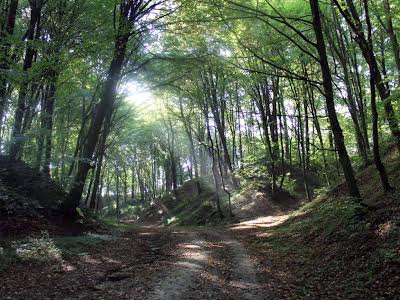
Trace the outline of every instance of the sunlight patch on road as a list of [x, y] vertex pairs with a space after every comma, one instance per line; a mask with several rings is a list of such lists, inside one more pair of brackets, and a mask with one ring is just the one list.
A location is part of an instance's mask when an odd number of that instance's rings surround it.
[[76, 270], [76, 267], [68, 263], [64, 262], [61, 264], [62, 270], [62, 271], [68, 273], [68, 272], [72, 272]]
[[180, 246], [181, 248], [192, 249], [200, 249], [201, 247], [197, 245], [189, 244], [185, 244]]
[[252, 283], [244, 281], [231, 281], [230, 284], [233, 287], [241, 289], [253, 289], [258, 288], [261, 286], [258, 284]]
[[150, 236], [155, 234], [152, 232], [142, 232], [138, 234], [141, 236]]
[[166, 273], [162, 274], [155, 280], [156, 284], [154, 291], [149, 294], [147, 298], [153, 300], [160, 299], [158, 300], [171, 299], [181, 299], [184, 294], [193, 287], [194, 279], [204, 270], [204, 266], [208, 259], [207, 251], [204, 251], [202, 245], [206, 244], [203, 240], [199, 240], [196, 233], [186, 232], [175, 232], [180, 234], [184, 234], [191, 240], [190, 243], [183, 243], [178, 246], [183, 250], [182, 256], [175, 264], [176, 268], [171, 269]]
[[231, 230], [237, 230], [255, 228], [266, 228], [273, 227], [279, 225], [288, 219], [288, 215], [283, 215], [285, 216], [273, 216], [261, 217], [256, 219], [243, 222], [242, 222], [231, 227]]

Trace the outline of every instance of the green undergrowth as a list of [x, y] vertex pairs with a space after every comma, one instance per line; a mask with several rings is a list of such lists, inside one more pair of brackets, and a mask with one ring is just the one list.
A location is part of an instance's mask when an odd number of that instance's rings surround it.
[[290, 214], [289, 219], [284, 223], [276, 227], [270, 235], [269, 239], [290, 238], [298, 238], [298, 242], [308, 242], [313, 241], [323, 244], [324, 242], [329, 243], [345, 241], [355, 236], [373, 232], [379, 236], [379, 232], [386, 230], [385, 243], [393, 236], [397, 236], [399, 230], [400, 214], [398, 207], [398, 199], [400, 199], [400, 163], [397, 155], [386, 160], [386, 164], [391, 183], [397, 189], [392, 193], [388, 194], [384, 194], [380, 187], [379, 179], [373, 166], [362, 171], [358, 176], [359, 184], [363, 198], [363, 202], [367, 204], [371, 208], [367, 209], [353, 199], [343, 196], [337, 188], [319, 190], [319, 196], [314, 200], [304, 205]]
[[16, 264], [50, 264], [64, 260], [76, 256], [86, 255], [89, 250], [101, 243], [111, 241], [114, 236], [103, 234], [87, 234], [79, 236], [72, 236], [50, 237], [47, 232], [42, 232], [41, 236], [13, 241], [3, 241], [0, 245], [0, 270]]
[[343, 198], [337, 201], [328, 201], [322, 198], [323, 199], [318, 199], [305, 205], [291, 214], [290, 218], [286, 224], [277, 228], [277, 232], [282, 234], [293, 235], [301, 234], [302, 235], [313, 236], [316, 238], [330, 240], [337, 238], [345, 238], [355, 232], [362, 231], [368, 228], [369, 224], [358, 217], [360, 213], [364, 211], [364, 209], [361, 205], [356, 203], [351, 199], [347, 198]]
[[96, 221], [100, 228], [102, 228], [101, 233], [89, 233], [73, 236], [50, 236], [47, 231], [43, 231], [41, 234], [34, 237], [29, 237], [17, 240], [6, 240], [0, 241], [0, 270], [3, 270], [11, 266], [29, 264], [49, 264], [62, 262], [63, 260], [85, 255], [94, 248], [99, 246], [103, 243], [110, 242], [118, 236], [136, 227], [135, 224], [120, 222], [114, 219], [98, 218]]
[[214, 195], [210, 193], [203, 193], [198, 197], [194, 197], [190, 198], [190, 195], [180, 195], [179, 200], [176, 206], [172, 207], [167, 215], [162, 222], [166, 225], [205, 225], [210, 217], [216, 213], [215, 210], [213, 200], [214, 202]]
[[[317, 198], [290, 214], [288, 220], [278, 226], [264, 229], [253, 242], [256, 247], [271, 254], [288, 263], [293, 276], [303, 278], [298, 282], [299, 290], [308, 291], [298, 296], [314, 296], [322, 290], [341, 290], [340, 294], [348, 298], [360, 297], [365, 291], [374, 290], [380, 298], [381, 293], [390, 298], [399, 292], [400, 272], [400, 215], [399, 202], [400, 196], [400, 180], [398, 155], [385, 160], [392, 185], [396, 188], [395, 192], [388, 194], [383, 193], [380, 187], [379, 178], [373, 166], [359, 172], [358, 179], [364, 203], [368, 204], [369, 209], [365, 209], [356, 201], [343, 195], [343, 185], [321, 192]], [[331, 286], [334, 280], [336, 286]]]
[[[120, 217], [121, 219], [130, 220], [134, 220], [138, 218], [145, 209], [144, 205], [140, 204], [124, 203], [123, 201], [120, 205]], [[99, 216], [102, 218], [107, 219], [116, 219], [117, 217], [116, 203], [114, 201], [112, 204], [105, 207], [99, 212]]]
[[128, 231], [137, 227], [137, 225], [133, 223], [120, 221], [114, 218], [102, 218], [102, 217], [98, 219], [99, 224], [106, 228], [107, 232], [108, 231], [113, 235], [118, 235]]

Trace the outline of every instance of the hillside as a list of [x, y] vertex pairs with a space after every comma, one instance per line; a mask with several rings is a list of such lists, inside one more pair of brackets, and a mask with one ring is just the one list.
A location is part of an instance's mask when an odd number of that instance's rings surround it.
[[[224, 216], [221, 220], [216, 205], [216, 200], [215, 189], [212, 183], [207, 179], [190, 180], [176, 190], [168, 193], [161, 197], [153, 200], [153, 202], [140, 216], [138, 221], [141, 223], [146, 223], [174, 225], [217, 225], [235, 223], [267, 215], [277, 215], [286, 213], [299, 206], [301, 202], [301, 198], [297, 197], [282, 189], [278, 190], [275, 200], [271, 198], [271, 193], [266, 180], [258, 180], [256, 185], [244, 188], [238, 192], [229, 187], [231, 191], [231, 201], [233, 216], [230, 218], [229, 209], [229, 197], [222, 187], [218, 191]], [[198, 194], [198, 187], [199, 183], [201, 192]]]
[[400, 208], [399, 204], [400, 194], [400, 161], [395, 149], [387, 155], [385, 161], [391, 181], [397, 191], [387, 195], [383, 193], [376, 170], [373, 165], [362, 171], [357, 176], [364, 201], [370, 208], [365, 210], [345, 196], [345, 188], [342, 184], [325, 193], [293, 212], [277, 226], [269, 226], [263, 223], [239, 226], [234, 231], [239, 239], [257, 251], [262, 264], [262, 274], [270, 280], [270, 287], [281, 297], [295, 298], [299, 297], [333, 299], [339, 298], [356, 299], [395, 299], [400, 293]]
[[36, 171], [25, 163], [19, 161], [15, 162], [8, 161], [7, 157], [1, 156], [0, 159], [0, 236], [10, 236], [27, 235], [30, 233], [50, 229], [52, 224], [61, 223], [61, 212], [59, 208], [66, 195], [61, 186], [46, 176]]
[[0, 238], [13, 239], [27, 237], [34, 235], [40, 235], [43, 231], [54, 235], [79, 235], [86, 231], [97, 231], [100, 225], [88, 214], [87, 218], [74, 220], [65, 218], [61, 205], [65, 200], [67, 195], [62, 186], [52, 179], [21, 161], [11, 161], [6, 157], [0, 155]]

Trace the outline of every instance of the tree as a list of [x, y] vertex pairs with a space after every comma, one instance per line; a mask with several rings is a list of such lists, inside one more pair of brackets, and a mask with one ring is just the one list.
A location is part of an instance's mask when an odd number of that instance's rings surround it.
[[312, 12], [313, 26], [316, 38], [317, 48], [323, 78], [324, 94], [329, 118], [340, 162], [341, 163], [350, 195], [359, 201], [361, 197], [353, 169], [345, 146], [343, 133], [336, 114], [331, 73], [327, 57], [326, 48], [322, 28], [319, 5], [318, 0], [310, 0], [311, 12]]
[[139, 38], [136, 26], [140, 20], [146, 16], [156, 7], [161, 3], [161, 2], [124, 0], [119, 6], [119, 16], [117, 32], [115, 39], [113, 58], [109, 67], [104, 85], [103, 92], [99, 104], [97, 105], [93, 120], [90, 126], [85, 144], [83, 146], [83, 150], [82, 157], [78, 164], [78, 169], [71, 189], [68, 195], [68, 199], [65, 205], [66, 211], [70, 214], [74, 214], [75, 209], [79, 204], [87, 174], [91, 166], [92, 156], [99, 138], [99, 135], [105, 119], [112, 113], [115, 101], [118, 83], [120, 79], [123, 66], [126, 58], [129, 39], [135, 39]]

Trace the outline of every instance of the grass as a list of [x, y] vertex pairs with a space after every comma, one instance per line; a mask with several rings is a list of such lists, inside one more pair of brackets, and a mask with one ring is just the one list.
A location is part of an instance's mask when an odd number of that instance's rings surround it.
[[99, 219], [98, 222], [102, 227], [106, 228], [107, 234], [100, 234], [92, 233], [76, 236], [59, 236], [51, 237], [46, 231], [42, 232], [40, 236], [27, 238], [19, 240], [9, 240], [0, 242], [0, 271], [16, 264], [31, 264], [40, 263], [51, 264], [55, 262], [60, 262], [65, 259], [69, 259], [76, 256], [81, 256], [86, 254], [92, 249], [102, 243], [110, 241], [119, 235], [134, 228], [137, 225], [118, 222], [113, 219]]
[[50, 237], [47, 232], [42, 232], [41, 236], [37, 237], [20, 240], [4, 242], [1, 245], [0, 266], [0, 270], [19, 263], [26, 263], [30, 264], [35, 263], [41, 263], [50, 264], [57, 262], [76, 256], [84, 255], [95, 246], [103, 242], [111, 240], [112, 236], [108, 235], [86, 234], [88, 235], [76, 236]]
[[98, 222], [106, 228], [110, 233], [114, 235], [118, 235], [128, 231], [132, 229], [137, 228], [137, 225], [133, 223], [127, 223], [121, 222], [117, 220], [114, 218], [100, 218], [99, 217]]

